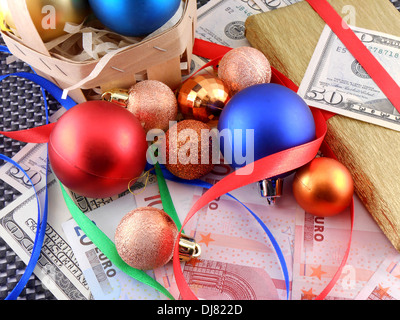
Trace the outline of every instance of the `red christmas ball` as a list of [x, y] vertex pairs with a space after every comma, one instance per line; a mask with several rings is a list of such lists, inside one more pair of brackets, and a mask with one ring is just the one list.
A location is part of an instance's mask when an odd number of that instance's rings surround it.
[[78, 105], [67, 111], [57, 122], [50, 136], [48, 147], [50, 164], [56, 176], [69, 189], [80, 195], [91, 198], [103, 198], [113, 196], [123, 192], [128, 189], [128, 185], [131, 180], [139, 177], [142, 173], [146, 164], [147, 141], [145, 132], [137, 118], [127, 110], [115, 104], [104, 101], [90, 101]]

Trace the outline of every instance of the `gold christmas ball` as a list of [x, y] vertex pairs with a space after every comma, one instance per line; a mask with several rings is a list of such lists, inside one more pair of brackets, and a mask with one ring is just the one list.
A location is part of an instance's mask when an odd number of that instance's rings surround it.
[[166, 84], [156, 80], [146, 80], [133, 85], [129, 91], [129, 96], [127, 105], [127, 109], [135, 115], [142, 124], [146, 132], [152, 129], [160, 129], [164, 131], [168, 130], [170, 121], [177, 121], [178, 106], [175, 94]]
[[293, 182], [293, 193], [298, 204], [307, 212], [313, 215], [323, 217], [333, 216], [342, 212], [350, 205], [354, 191], [354, 185], [353, 180], [349, 171], [345, 166], [336, 160], [322, 157], [323, 158], [316, 158], [306, 165], [297, 170]]
[[8, 26], [15, 27], [12, 21], [12, 17], [7, 2], [7, 0], [0, 0], [0, 10], [1, 16], [0, 18], [3, 20], [2, 23], [5, 22]]
[[250, 86], [258, 84], [267, 83], [271, 81], [272, 72], [270, 64], [268, 60], [262, 52], [257, 49], [250, 47], [239, 47], [228, 52], [221, 60], [219, 65], [218, 74], [219, 78], [229, 87], [232, 95]]
[[196, 76], [185, 81], [179, 89], [177, 96], [179, 109], [185, 119], [192, 119], [201, 121], [207, 123], [218, 119], [223, 109], [230, 98], [230, 94], [229, 89], [222, 80], [217, 77], [207, 74]]
[[168, 263], [171, 259], [173, 255], [174, 245], [178, 235], [178, 230], [172, 218], [162, 210], [151, 207], [142, 207], [134, 210], [125, 215], [118, 225], [115, 235], [115, 243], [117, 251], [121, 258], [129, 265], [134, 268], [141, 270], [151, 270], [162, 266]]
[[[80, 24], [90, 12], [90, 8], [87, 0], [26, 0], [28, 9], [34, 24], [44, 42], [48, 42], [65, 34], [64, 29], [66, 22]], [[4, 20], [8, 26], [15, 29], [16, 27], [14, 22], [6, 0], [0, 0], [0, 11], [2, 12]]]
[[[215, 153], [213, 141], [209, 134], [211, 129], [207, 124], [197, 120], [184, 120], [176, 124], [169, 129], [166, 134], [165, 144], [166, 148], [166, 162], [165, 166], [171, 173], [180, 178], [188, 180], [197, 179], [211, 172], [214, 168], [213, 157]], [[219, 159], [219, 151], [217, 154]]]

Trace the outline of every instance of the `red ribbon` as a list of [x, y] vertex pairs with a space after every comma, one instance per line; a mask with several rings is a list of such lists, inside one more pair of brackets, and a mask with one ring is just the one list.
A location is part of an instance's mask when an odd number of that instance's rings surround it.
[[0, 135], [1, 134], [14, 140], [15, 140], [28, 143], [48, 143], [51, 132], [54, 127], [55, 123], [51, 123], [51, 124], [46, 125], [24, 130], [6, 132], [0, 131]]

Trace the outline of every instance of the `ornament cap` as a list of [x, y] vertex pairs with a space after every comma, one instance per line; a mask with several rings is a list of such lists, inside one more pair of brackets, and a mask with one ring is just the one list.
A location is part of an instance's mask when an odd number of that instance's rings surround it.
[[201, 249], [200, 245], [196, 243], [194, 239], [183, 234], [182, 233], [179, 243], [179, 257], [180, 261], [187, 262], [194, 258], [198, 258], [201, 254]]
[[276, 198], [278, 198], [282, 196], [283, 184], [283, 179], [277, 178], [279, 179], [265, 179], [259, 182], [259, 186], [260, 192], [262, 197], [267, 198], [268, 204], [271, 205], [276, 203]]
[[110, 102], [115, 103], [124, 107], [128, 107], [127, 106], [129, 95], [129, 90], [125, 89], [112, 89], [105, 92], [101, 95], [102, 100]]

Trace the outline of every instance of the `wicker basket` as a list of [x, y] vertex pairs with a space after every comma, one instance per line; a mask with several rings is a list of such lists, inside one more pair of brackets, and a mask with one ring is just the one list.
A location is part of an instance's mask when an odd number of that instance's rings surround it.
[[[117, 54], [109, 61], [98, 75], [84, 84], [78, 89], [72, 91], [68, 94], [79, 103], [88, 100], [85, 91], [96, 88], [102, 91], [118, 88], [128, 88], [139, 80], [148, 79], [162, 81], [173, 89], [177, 88], [182, 80], [182, 73], [189, 73], [191, 60], [197, 16], [197, 5], [195, 0], [186, 0], [184, 7], [184, 13], [180, 21], [173, 27], [163, 33], [130, 46]], [[24, 0], [7, 0], [19, 35], [19, 38], [7, 32], [2, 32], [3, 39], [11, 52], [18, 58], [32, 66], [37, 73], [52, 81], [63, 89], [69, 88], [87, 78], [97, 66], [98, 61], [80, 62], [57, 58], [51, 55], [47, 49], [33, 23]]]

